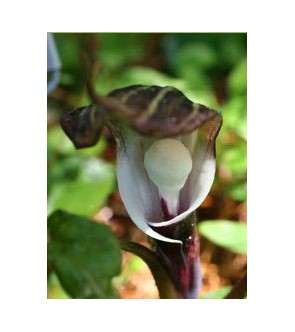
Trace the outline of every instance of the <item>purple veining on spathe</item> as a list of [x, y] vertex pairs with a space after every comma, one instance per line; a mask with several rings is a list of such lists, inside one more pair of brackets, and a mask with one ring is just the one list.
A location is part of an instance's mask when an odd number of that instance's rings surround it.
[[177, 216], [175, 215], [170, 214], [170, 213], [168, 209], [168, 205], [166, 200], [162, 197], [160, 199], [161, 207], [163, 214], [164, 221], [167, 221], [174, 218], [175, 217]]

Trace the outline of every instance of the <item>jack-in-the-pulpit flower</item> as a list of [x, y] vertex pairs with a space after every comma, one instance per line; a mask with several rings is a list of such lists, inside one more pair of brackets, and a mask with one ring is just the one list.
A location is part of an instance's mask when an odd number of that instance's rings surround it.
[[202, 105], [191, 102], [178, 90], [172, 87], [142, 86], [138, 85], [115, 90], [106, 97], [95, 95], [94, 104], [88, 107], [76, 109], [65, 114], [62, 118], [62, 127], [78, 148], [94, 145], [98, 140], [103, 124], [110, 128], [117, 141], [117, 175], [119, 190], [124, 204], [133, 222], [144, 232], [154, 240], [157, 256], [169, 273], [177, 289], [184, 298], [196, 298], [201, 283], [198, 238], [196, 233], [194, 212], [208, 195], [214, 179], [215, 167], [215, 141], [222, 123], [221, 114]]

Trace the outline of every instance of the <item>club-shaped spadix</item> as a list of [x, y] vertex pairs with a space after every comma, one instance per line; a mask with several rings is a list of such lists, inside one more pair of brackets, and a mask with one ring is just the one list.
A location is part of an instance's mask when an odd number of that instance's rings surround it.
[[146, 152], [144, 158], [144, 164], [150, 179], [157, 186], [161, 198], [165, 200], [170, 215], [177, 215], [178, 211], [179, 192], [185, 184], [189, 174], [192, 169], [192, 161], [190, 153], [188, 150], [179, 140], [168, 138], [155, 141]]

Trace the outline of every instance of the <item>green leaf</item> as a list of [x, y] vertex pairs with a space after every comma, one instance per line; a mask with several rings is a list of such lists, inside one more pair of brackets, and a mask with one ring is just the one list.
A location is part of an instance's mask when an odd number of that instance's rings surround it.
[[64, 290], [60, 284], [60, 283], [55, 273], [51, 273], [48, 277], [47, 288], [48, 289], [47, 296], [48, 299], [68, 299], [70, 298], [66, 292]]
[[232, 288], [231, 286], [227, 286], [223, 287], [214, 291], [208, 293], [200, 297], [200, 299], [223, 299], [228, 295]]
[[105, 202], [107, 198], [113, 190], [115, 183], [115, 171], [114, 166], [95, 158], [91, 158], [83, 161], [83, 167], [81, 167], [79, 176], [76, 179], [68, 181], [62, 181], [55, 183], [50, 193], [48, 201], [48, 214], [55, 210], [60, 209], [64, 210], [68, 212], [87, 216], [91, 216], [97, 212]]
[[104, 225], [97, 224], [85, 218], [61, 211], [57, 211], [50, 216], [48, 220], [48, 225], [50, 241], [48, 245], [48, 259], [62, 286], [69, 295], [74, 298], [95, 298], [99, 299], [116, 297], [111, 284], [111, 279], [120, 273], [121, 259], [121, 254], [117, 240], [110, 229]]
[[174, 57], [173, 61], [176, 68], [181, 77], [186, 75], [187, 73], [201, 69], [202, 70], [210, 68], [214, 66], [218, 60], [217, 55], [214, 49], [211, 45], [205, 43], [199, 42], [195, 42], [185, 45], [178, 49]]
[[235, 176], [244, 176], [246, 175], [247, 167], [247, 147], [244, 143], [243, 145], [236, 145], [231, 147], [224, 151], [223, 152], [221, 163]]
[[247, 197], [247, 186], [246, 182], [241, 183], [235, 182], [234, 182], [225, 189], [225, 191], [228, 195], [231, 198], [237, 201], [244, 202], [246, 201]]
[[208, 221], [204, 221], [199, 224], [198, 229], [200, 234], [208, 239], [214, 243], [227, 249], [235, 253], [242, 254], [247, 254], [247, 228], [246, 224], [239, 223], [234, 221], [222, 220], [210, 220]]
[[239, 34], [231, 34], [219, 35], [216, 41], [219, 45], [219, 51], [218, 49], [219, 56], [219, 60], [226, 68], [230, 68], [238, 63], [246, 56], [247, 50], [247, 35], [243, 33]]
[[229, 91], [231, 95], [237, 95], [241, 94], [246, 93], [247, 87], [247, 62], [246, 58], [239, 62], [239, 63], [231, 73], [228, 80]]
[[148, 36], [143, 34], [125, 33], [106, 33], [100, 34], [101, 46], [99, 50], [98, 55], [100, 62], [109, 70], [115, 70], [127, 63], [130, 63], [138, 61], [143, 58], [145, 54], [144, 47], [144, 43]]
[[230, 99], [222, 108], [223, 121], [224, 125], [221, 131], [226, 131], [229, 129], [238, 135], [245, 140], [247, 140], [247, 100], [245, 95], [240, 95], [242, 96], [237, 96]]

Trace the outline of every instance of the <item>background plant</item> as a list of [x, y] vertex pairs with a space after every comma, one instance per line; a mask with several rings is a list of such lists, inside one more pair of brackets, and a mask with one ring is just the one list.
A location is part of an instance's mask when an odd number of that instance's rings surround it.
[[[80, 53], [95, 45], [98, 71], [96, 88], [103, 95], [114, 89], [133, 84], [171, 85], [179, 89], [192, 100], [222, 111], [224, 122], [217, 144], [217, 175], [213, 189], [199, 210], [199, 231], [201, 235], [201, 258], [204, 281], [201, 295], [205, 298], [223, 298], [243, 276], [246, 270], [246, 88], [246, 34], [96, 34], [88, 38], [87, 34], [54, 34], [63, 66], [59, 86], [50, 96], [48, 103], [48, 185], [49, 243], [48, 298], [80, 297], [102, 298], [119, 296], [123, 298], [142, 297], [157, 297], [158, 293], [149, 270], [140, 258], [127, 253], [121, 255], [116, 238], [135, 241], [149, 247], [146, 237], [132, 225], [117, 193], [115, 174], [115, 144], [107, 131], [97, 146], [79, 151], [75, 150], [72, 144], [62, 132], [59, 125], [60, 114], [68, 108], [83, 106], [90, 103], [84, 87], [83, 70]], [[103, 232], [106, 243], [99, 248], [92, 248], [88, 235], [96, 244], [94, 226], [98, 233]], [[71, 232], [56, 229], [57, 220], [65, 213], [68, 221], [63, 227]], [[82, 261], [76, 258], [90, 250], [99, 252], [100, 261], [94, 253]], [[95, 267], [97, 262], [108, 273], [103, 274]], [[108, 258], [111, 251], [116, 259]], [[85, 218], [77, 220], [76, 214]], [[120, 274], [121, 258], [123, 270]], [[85, 229], [80, 231], [80, 223]], [[84, 243], [90, 243], [87, 249]], [[94, 266], [89, 271], [88, 266]]]

